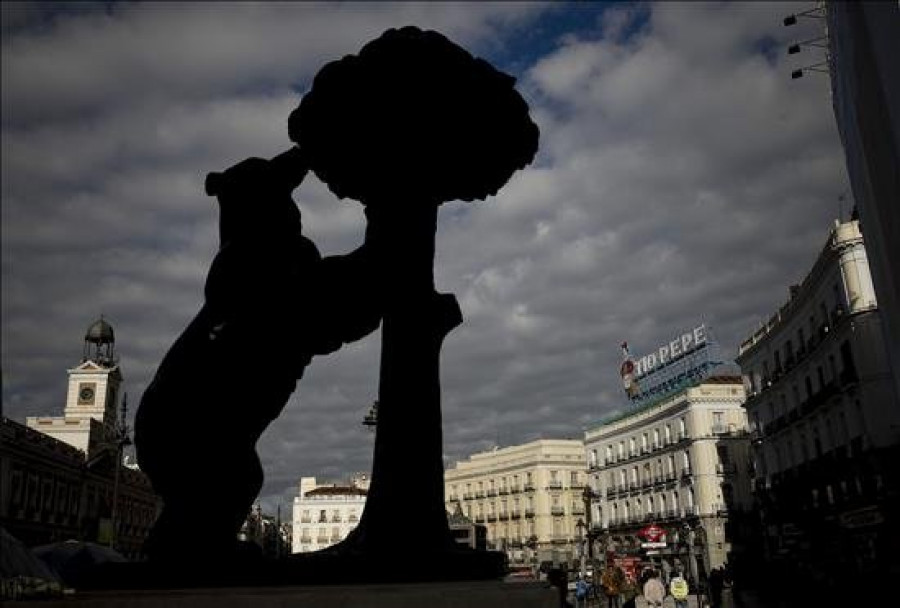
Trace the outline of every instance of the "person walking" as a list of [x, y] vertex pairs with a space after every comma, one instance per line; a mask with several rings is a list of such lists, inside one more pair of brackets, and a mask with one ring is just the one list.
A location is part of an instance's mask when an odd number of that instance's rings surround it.
[[650, 608], [661, 608], [666, 594], [665, 587], [659, 578], [656, 572], [651, 571], [648, 575], [643, 587], [643, 594], [647, 603]]
[[585, 608], [589, 589], [588, 583], [584, 579], [583, 577], [579, 576], [576, 582], [575, 591], [575, 604], [576, 608]]
[[620, 595], [624, 585], [624, 574], [620, 568], [613, 566], [608, 566], [603, 572], [601, 576], [601, 584], [603, 592], [607, 599], [607, 608], [620, 608], [621, 604]]
[[675, 601], [675, 608], [688, 608], [688, 597], [690, 589], [686, 580], [682, 575], [680, 571], [676, 570], [670, 581], [669, 590]]

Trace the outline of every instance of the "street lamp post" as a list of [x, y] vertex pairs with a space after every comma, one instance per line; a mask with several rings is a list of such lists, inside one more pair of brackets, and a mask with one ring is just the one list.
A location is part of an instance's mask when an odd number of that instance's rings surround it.
[[115, 549], [117, 539], [119, 487], [120, 487], [120, 472], [122, 463], [124, 448], [132, 443], [129, 434], [129, 430], [126, 423], [127, 405], [127, 392], [123, 397], [121, 408], [121, 416], [113, 438], [113, 444], [115, 448], [114, 478], [113, 495], [111, 511], [111, 525], [112, 529], [109, 539], [109, 547]]
[[577, 547], [579, 559], [579, 575], [583, 578], [585, 574], [585, 561], [586, 553], [584, 544], [585, 538], [585, 530], [586, 526], [583, 520], [579, 518], [576, 524], [577, 538]]

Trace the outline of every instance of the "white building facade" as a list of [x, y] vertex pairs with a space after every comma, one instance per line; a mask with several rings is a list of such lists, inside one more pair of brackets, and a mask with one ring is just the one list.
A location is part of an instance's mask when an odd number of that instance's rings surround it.
[[[746, 414], [743, 408], [745, 389], [739, 376], [713, 376], [664, 398], [613, 417], [586, 431], [585, 444], [590, 475], [592, 535], [594, 554], [612, 553], [621, 556], [631, 555], [668, 561], [671, 566], [677, 560], [695, 577], [725, 563], [732, 548], [734, 518], [740, 518], [750, 507], [748, 462], [749, 442]], [[652, 524], [665, 530], [664, 546], [642, 551], [642, 540], [637, 533]]]
[[759, 514], [764, 560], [807, 564], [824, 574], [860, 574], [896, 558], [898, 477], [896, 471], [900, 438], [900, 406], [893, 390], [893, 376], [863, 240], [857, 220], [836, 222], [820, 255], [802, 283], [791, 288], [791, 298], [765, 324], [742, 343], [738, 359], [750, 393], [746, 405], [754, 440], [753, 460], [755, 500]]
[[317, 484], [316, 477], [303, 477], [300, 482], [298, 496], [294, 498], [292, 518], [292, 540], [291, 545], [293, 553], [310, 552], [327, 548], [343, 540], [358, 524], [365, 506], [369, 480], [366, 476], [357, 475], [347, 484]]
[[547, 561], [574, 563], [578, 541], [577, 523], [585, 518], [585, 504], [583, 494], [586, 478], [586, 467], [583, 443], [579, 440], [555, 439], [543, 439], [475, 454], [445, 470], [445, 492], [447, 511], [453, 512], [459, 507], [464, 515], [476, 523], [486, 525], [488, 549], [506, 551], [512, 563], [535, 563]]

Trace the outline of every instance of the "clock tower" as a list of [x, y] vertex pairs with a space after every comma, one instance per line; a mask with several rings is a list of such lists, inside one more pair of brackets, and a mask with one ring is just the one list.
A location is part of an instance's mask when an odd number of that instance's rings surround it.
[[30, 417], [25, 421], [28, 426], [72, 445], [90, 455], [114, 436], [117, 422], [117, 406], [123, 379], [114, 350], [115, 338], [112, 326], [102, 317], [90, 326], [85, 334], [83, 356], [80, 364], [68, 370], [68, 388], [63, 417]]
[[64, 417], [71, 420], [93, 419], [110, 428], [115, 426], [119, 392], [123, 379], [114, 350], [115, 340], [113, 328], [102, 317], [90, 326], [86, 333], [82, 360], [80, 364], [68, 371], [68, 389]]

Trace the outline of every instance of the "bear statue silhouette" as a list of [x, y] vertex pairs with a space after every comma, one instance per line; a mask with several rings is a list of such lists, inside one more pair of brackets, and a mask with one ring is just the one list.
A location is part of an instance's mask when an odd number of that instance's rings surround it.
[[[151, 560], [175, 563], [201, 552], [216, 560], [229, 560], [238, 549], [237, 533], [262, 485], [263, 474], [254, 446], [264, 430], [280, 413], [313, 356], [328, 353], [375, 330], [380, 321], [371, 257], [365, 244], [348, 255], [322, 258], [314, 244], [302, 234], [301, 215], [290, 194], [307, 173], [302, 153], [296, 148], [271, 160], [251, 158], [207, 179], [207, 192], [216, 194], [219, 204], [220, 246], [207, 275], [204, 305], [165, 356], [143, 396], [135, 419], [135, 440], [138, 462], [165, 504], [145, 547]], [[252, 368], [254, 381], [242, 381]]]

